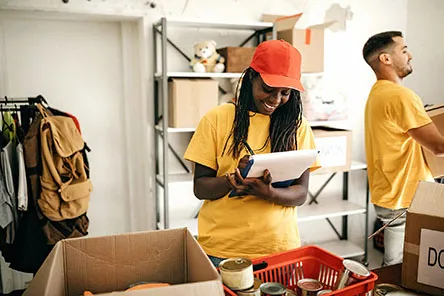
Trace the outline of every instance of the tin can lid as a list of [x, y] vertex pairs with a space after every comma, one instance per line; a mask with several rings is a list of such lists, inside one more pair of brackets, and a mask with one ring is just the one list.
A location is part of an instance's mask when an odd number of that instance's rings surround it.
[[273, 282], [269, 282], [261, 284], [260, 289], [261, 292], [270, 295], [281, 295], [285, 293], [286, 293], [287, 289], [285, 286], [279, 283]]
[[317, 295], [318, 296], [324, 295], [332, 292], [332, 290], [322, 290], [318, 292]]
[[323, 285], [318, 280], [306, 278], [304, 279], [302, 279], [297, 282], [297, 286], [302, 289], [306, 291], [310, 291], [314, 292], [319, 291], [323, 289]]
[[223, 260], [219, 265], [219, 268], [224, 271], [240, 271], [245, 269], [252, 265], [252, 264], [251, 260], [244, 258], [231, 258]]
[[370, 276], [370, 273], [368, 269], [362, 264], [358, 262], [353, 260], [345, 259], [343, 262], [344, 267], [352, 272], [352, 274], [362, 277], [366, 277]]

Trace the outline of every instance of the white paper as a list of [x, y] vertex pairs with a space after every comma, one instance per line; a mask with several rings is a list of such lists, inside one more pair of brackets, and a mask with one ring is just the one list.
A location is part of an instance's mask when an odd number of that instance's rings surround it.
[[442, 232], [426, 229], [421, 229], [420, 246], [418, 268], [418, 274], [417, 281], [420, 283], [444, 289], [444, 232]]
[[247, 175], [247, 177], [253, 177], [257, 178], [263, 176], [266, 168], [270, 171], [272, 178], [272, 182], [286, 181], [299, 178], [305, 170], [306, 170], [315, 162], [318, 151], [316, 150], [295, 150], [297, 151], [278, 152], [263, 154], [257, 154], [250, 157], [250, 159], [254, 159], [254, 162]]

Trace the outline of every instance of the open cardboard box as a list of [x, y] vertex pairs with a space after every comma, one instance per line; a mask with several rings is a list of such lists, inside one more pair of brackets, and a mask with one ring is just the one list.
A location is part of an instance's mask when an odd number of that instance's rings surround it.
[[434, 295], [444, 295], [444, 184], [440, 184], [431, 182], [420, 181], [415, 194], [411, 205], [407, 213], [404, 253], [402, 268], [402, 285], [406, 287], [417, 291], [424, 292]]
[[[444, 177], [444, 157], [437, 157], [431, 152], [424, 148], [423, 147], [423, 152], [427, 163], [432, 172], [432, 173], [435, 178], [439, 178]], [[436, 105], [426, 108], [427, 113], [435, 124], [442, 135], [444, 135], [444, 104], [440, 105]]]
[[274, 22], [277, 33], [277, 39], [282, 39], [290, 43], [300, 51], [302, 56], [302, 62], [301, 71], [305, 73], [314, 72], [324, 72], [324, 30], [336, 21], [332, 21], [320, 24], [313, 25], [306, 28], [297, 28], [296, 25], [303, 13], [293, 15], [285, 16], [264, 14], [262, 17], [262, 21], [267, 22]]
[[[174, 229], [170, 230], [152, 231], [99, 237], [91, 237], [63, 240], [57, 243], [31, 282], [24, 295], [35, 296], [82, 296], [85, 290], [91, 291], [94, 295], [151, 295], [155, 296], [212, 295], [224, 296], [221, 278], [217, 271], [189, 231], [185, 229]], [[130, 285], [141, 281], [148, 282], [158, 282], [172, 284], [167, 287], [160, 287], [128, 292], [124, 292]]]

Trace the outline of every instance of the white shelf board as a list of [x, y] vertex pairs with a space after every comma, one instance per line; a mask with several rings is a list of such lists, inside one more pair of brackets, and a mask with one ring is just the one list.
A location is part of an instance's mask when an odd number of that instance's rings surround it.
[[347, 240], [337, 240], [339, 241], [334, 241], [322, 243], [315, 243], [315, 245], [320, 247], [340, 257], [344, 258], [348, 258], [360, 256], [364, 255], [365, 253], [364, 249]]
[[[240, 23], [242, 22], [231, 23], [227, 23], [212, 21], [195, 20], [190, 19], [186, 20], [187, 19], [178, 19], [166, 18], [166, 26], [183, 27], [208, 28], [221, 29], [246, 30], [259, 30], [271, 28], [273, 27], [273, 23], [269, 22], [248, 22]], [[155, 26], [161, 26], [161, 20], [159, 20], [154, 23]]]
[[352, 161], [351, 164], [350, 171], [357, 170], [362, 170], [367, 169], [367, 165], [368, 164], [357, 161]]
[[[170, 71], [166, 73], [166, 77], [181, 78], [240, 78], [243, 73], [226, 73], [228, 72], [220, 73], [214, 73], [210, 72], [206, 73], [199, 73], [190, 71], [188, 72], [184, 72]], [[347, 121], [311, 121], [310, 124], [312, 126], [325, 126], [348, 123]], [[155, 73], [155, 78], [159, 79], [163, 78], [161, 73]], [[302, 77], [303, 76], [317, 75], [317, 73], [302, 73]]]
[[[167, 133], [176, 133], [189, 132], [193, 132], [197, 129], [195, 128], [174, 128], [168, 127], [167, 131], [169, 132]], [[161, 126], [157, 125], [155, 127], [156, 130], [161, 131], [164, 129]]]
[[[350, 127], [350, 121], [346, 120], [340, 120], [332, 121], [326, 120], [322, 120], [320, 121], [308, 121], [311, 127], [323, 127], [321, 126], [329, 127], [333, 127], [347, 129], [345, 128]], [[309, 75], [308, 73], [305, 75]]]
[[[205, 73], [190, 72], [192, 71], [188, 72], [168, 72], [166, 73], [167, 77], [184, 78], [239, 78], [243, 74], [241, 73], [209, 73], [211, 72]], [[161, 74], [156, 72], [155, 76], [156, 80], [161, 78]]]
[[[170, 174], [168, 180], [169, 183], [176, 183], [174, 184], [181, 183], [189, 183], [193, 181], [193, 174], [189, 173], [185, 173], [183, 174]], [[156, 178], [159, 182], [163, 184], [163, 175], [157, 175]]]
[[298, 222], [306, 222], [318, 220], [327, 218], [338, 217], [349, 215], [361, 214], [366, 212], [366, 208], [353, 203], [349, 201], [340, 200], [340, 201], [334, 200], [336, 201], [322, 201], [318, 204], [307, 205], [309, 204], [298, 207]]

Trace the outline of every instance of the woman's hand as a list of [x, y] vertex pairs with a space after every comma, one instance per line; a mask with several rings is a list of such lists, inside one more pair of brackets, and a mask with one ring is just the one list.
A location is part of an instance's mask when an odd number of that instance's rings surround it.
[[271, 185], [272, 181], [272, 177], [270, 171], [265, 169], [263, 177], [259, 178], [246, 178], [242, 180], [242, 184], [247, 187], [247, 193], [256, 196], [265, 200], [267, 200], [271, 201], [273, 198], [273, 188]]
[[246, 189], [247, 191], [247, 188], [243, 183], [244, 178], [242, 176], [240, 172], [241, 170], [245, 169], [248, 164], [249, 159], [249, 155], [245, 155], [239, 160], [238, 167], [236, 168], [234, 173], [227, 173], [226, 176], [227, 180], [231, 187], [236, 193], [238, 195], [243, 195], [247, 194]]

